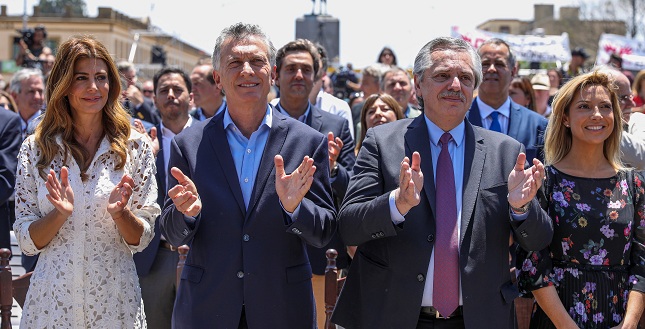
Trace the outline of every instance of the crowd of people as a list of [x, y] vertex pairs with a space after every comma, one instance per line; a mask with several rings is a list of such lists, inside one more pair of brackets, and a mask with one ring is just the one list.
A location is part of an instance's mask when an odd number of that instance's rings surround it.
[[[429, 41], [418, 51], [411, 74], [399, 67], [393, 49], [384, 46], [375, 63], [363, 69], [360, 75], [328, 76], [328, 58], [323, 46], [305, 39], [292, 40], [278, 49], [257, 25], [239, 23], [224, 29], [217, 38], [211, 59], [198, 62], [190, 73], [175, 67], [162, 67], [150, 80], [140, 81], [133, 63], [115, 61], [102, 43], [91, 36], [73, 36], [58, 47], [50, 67], [26, 67], [14, 74], [6, 91], [0, 91], [0, 194], [0, 247], [9, 247], [12, 228], [22, 252], [22, 265], [33, 274], [21, 318], [23, 328], [202, 328], [315, 328], [324, 326], [325, 250], [337, 249], [339, 273], [347, 278], [330, 321], [344, 328], [637, 328], [645, 307], [645, 144], [645, 71], [632, 78], [613, 64], [586, 69], [586, 51], [575, 47], [569, 66], [521, 77], [512, 47], [502, 39], [489, 39], [476, 49], [463, 40], [443, 36]], [[190, 246], [178, 286], [177, 279], [178, 246]], [[341, 100], [327, 85], [339, 80], [344, 89]], [[41, 46], [47, 31], [36, 29], [43, 59], [51, 52]], [[27, 64], [37, 54], [28, 47], [18, 55]]]

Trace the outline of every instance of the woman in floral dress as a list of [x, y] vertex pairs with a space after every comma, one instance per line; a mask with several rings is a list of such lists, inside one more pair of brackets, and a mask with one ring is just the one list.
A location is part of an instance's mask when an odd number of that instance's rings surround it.
[[620, 325], [624, 328], [636, 328], [642, 311], [645, 287], [645, 252], [642, 244], [645, 238], [645, 204], [642, 174], [623, 167], [620, 161], [621, 113], [613, 82], [608, 75], [596, 71], [576, 77], [563, 86], [555, 100], [545, 141], [546, 178], [542, 203], [552, 219], [554, 226], [554, 239], [547, 249], [529, 254], [522, 267], [521, 285], [532, 292], [538, 304], [531, 322], [531, 328], [611, 328]]
[[20, 247], [26, 255], [40, 254], [27, 295], [22, 315], [21, 328], [146, 328], [146, 323], [138, 280], [132, 254], [145, 248], [153, 236], [154, 219], [161, 212], [156, 202], [157, 194], [154, 160], [151, 148], [142, 135], [131, 131], [130, 118], [118, 101], [120, 94], [120, 80], [117, 69], [105, 47], [92, 37], [74, 37], [61, 44], [47, 86], [47, 110], [35, 133], [24, 141], [20, 150], [16, 190], [16, 221], [13, 227]]

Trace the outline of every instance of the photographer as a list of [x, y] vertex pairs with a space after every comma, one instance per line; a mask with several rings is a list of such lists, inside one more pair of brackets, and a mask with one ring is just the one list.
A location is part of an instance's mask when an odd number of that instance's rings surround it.
[[44, 25], [40, 25], [33, 29], [21, 30], [22, 36], [19, 42], [19, 51], [16, 57], [16, 65], [25, 67], [42, 69], [42, 63], [46, 58], [47, 56], [52, 54], [52, 50], [44, 44], [47, 37], [47, 32]]

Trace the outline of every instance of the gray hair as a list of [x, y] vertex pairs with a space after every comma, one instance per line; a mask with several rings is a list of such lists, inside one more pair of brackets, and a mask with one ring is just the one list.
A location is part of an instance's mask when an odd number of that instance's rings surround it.
[[480, 45], [479, 50], [480, 50], [485, 46], [491, 44], [498, 45], [505, 45], [508, 50], [509, 55], [507, 59], [510, 70], [514, 68], [516, 63], [516, 58], [509, 44], [503, 40], [499, 38], [492, 38], [490, 39], [485, 41]]
[[133, 63], [132, 63], [128, 61], [121, 61], [117, 63], [117, 70], [121, 73], [123, 73], [132, 70], [136, 73], [136, 69]]
[[21, 93], [22, 83], [23, 81], [28, 79], [33, 76], [37, 77], [44, 81], [43, 74], [39, 69], [31, 68], [23, 68], [14, 74], [10, 82], [10, 86], [9, 88], [10, 92], [17, 94]]
[[257, 25], [241, 23], [240, 22], [223, 29], [216, 41], [212, 56], [212, 65], [215, 70], [219, 70], [220, 64], [220, 60], [223, 43], [229, 39], [237, 41], [246, 39], [252, 36], [259, 37], [265, 44], [268, 50], [268, 57], [271, 67], [275, 66], [276, 49], [269, 38], [261, 28]]
[[381, 90], [385, 90], [385, 77], [389, 75], [393, 75], [400, 72], [404, 74], [408, 79], [409, 82], [412, 83], [412, 81], [407, 71], [397, 66], [393, 66], [395, 67], [388, 68], [385, 72], [383, 72], [379, 81], [379, 85]]
[[[467, 42], [461, 39], [448, 37], [440, 37], [432, 40], [422, 47], [415, 59], [413, 71], [415, 81], [421, 81], [426, 70], [433, 66], [432, 55], [435, 51], [452, 50], [462, 52], [467, 52], [471, 58], [471, 68], [473, 71], [475, 80], [474, 89], [478, 88], [483, 79], [482, 66], [480, 57], [473, 47]], [[424, 107], [423, 100], [418, 94], [417, 96], [417, 100], [421, 109]]]

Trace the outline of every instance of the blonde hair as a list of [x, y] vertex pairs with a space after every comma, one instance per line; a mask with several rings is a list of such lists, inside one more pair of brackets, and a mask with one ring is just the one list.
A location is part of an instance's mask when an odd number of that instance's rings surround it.
[[81, 169], [83, 181], [87, 179], [85, 172], [89, 166], [90, 154], [74, 137], [74, 125], [71, 107], [66, 95], [71, 87], [74, 77], [74, 67], [78, 60], [86, 58], [102, 59], [106, 63], [109, 85], [108, 99], [102, 111], [102, 119], [103, 133], [107, 138], [112, 149], [120, 159], [116, 164], [114, 169], [119, 170], [124, 167], [127, 157], [127, 141], [130, 135], [130, 116], [118, 101], [121, 93], [120, 77], [117, 69], [109, 53], [103, 44], [91, 36], [75, 36], [66, 41], [59, 46], [55, 62], [51, 71], [46, 89], [46, 97], [47, 109], [41, 122], [35, 129], [35, 141], [42, 153], [37, 165], [41, 177], [46, 178], [49, 167], [61, 147], [56, 141], [56, 136], [61, 135], [65, 163], [69, 162], [66, 154], [71, 153]]
[[551, 114], [546, 132], [544, 151], [545, 155], [545, 165], [551, 165], [557, 163], [563, 159], [569, 152], [572, 146], [572, 137], [571, 130], [564, 125], [564, 117], [568, 115], [575, 95], [580, 93], [588, 87], [593, 86], [600, 86], [604, 88], [609, 92], [610, 96], [614, 121], [613, 129], [609, 137], [604, 141], [603, 150], [604, 155], [614, 169], [618, 170], [624, 168], [620, 156], [620, 146], [622, 127], [621, 122], [622, 115], [614, 81], [610, 76], [601, 72], [595, 71], [575, 77], [565, 84], [559, 91], [554, 100]]

